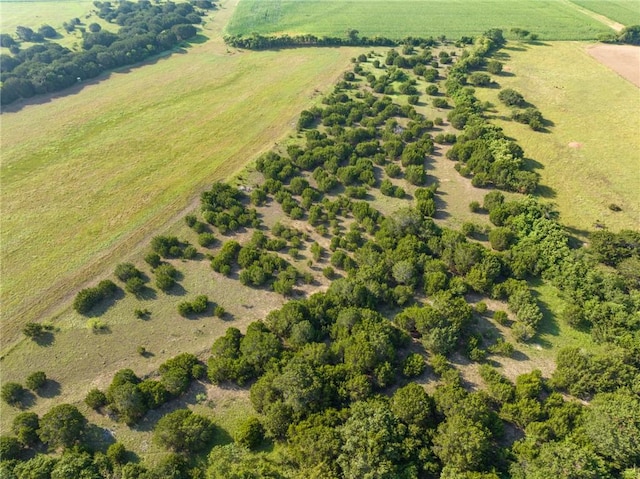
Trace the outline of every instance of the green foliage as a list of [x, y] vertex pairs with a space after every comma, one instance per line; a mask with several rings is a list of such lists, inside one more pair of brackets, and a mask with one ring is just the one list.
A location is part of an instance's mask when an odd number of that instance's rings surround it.
[[35, 392], [36, 392], [46, 384], [47, 378], [46, 374], [42, 371], [37, 371], [30, 374], [25, 380], [25, 386]]
[[[30, 447], [36, 445], [39, 441], [38, 433], [39, 425], [39, 419], [38, 415], [32, 412], [24, 412], [16, 415], [12, 423], [12, 431], [23, 446]], [[0, 454], [0, 455], [4, 460], [4, 455]]]
[[166, 292], [172, 288], [176, 283], [176, 278], [178, 274], [177, 270], [171, 264], [163, 263], [157, 267], [154, 271], [155, 277], [155, 283], [157, 287], [161, 290]]
[[36, 339], [40, 337], [44, 334], [46, 330], [44, 326], [40, 323], [28, 322], [22, 329], [23, 334], [29, 338]]
[[21, 450], [21, 445], [18, 439], [12, 436], [0, 436], [0, 457], [4, 460], [11, 460], [16, 459], [19, 457]]
[[76, 296], [73, 303], [73, 307], [79, 314], [86, 315], [99, 303], [106, 299], [113, 298], [120, 289], [110, 280], [103, 280], [95, 287], [86, 288], [81, 290]]
[[96, 410], [104, 406], [108, 403], [106, 395], [96, 387], [88, 392], [84, 400], [87, 405], [88, 406], [93, 409]]
[[20, 404], [23, 398], [25, 390], [21, 384], [14, 382], [5, 382], [0, 390], [0, 396], [4, 402], [10, 405], [15, 406]]
[[241, 446], [246, 448], [253, 449], [260, 445], [264, 437], [264, 429], [257, 417], [251, 417], [244, 420], [237, 430], [234, 438], [236, 443]]
[[419, 376], [424, 372], [426, 368], [426, 364], [423, 357], [420, 354], [414, 353], [408, 356], [405, 360], [402, 367], [402, 373], [406, 378], [411, 378]]
[[193, 453], [204, 450], [213, 438], [214, 432], [214, 427], [212, 422], [208, 418], [194, 413], [187, 409], [181, 409], [165, 415], [159, 420], [154, 429], [153, 438], [154, 442], [167, 449], [177, 452]]
[[86, 430], [87, 420], [76, 407], [69, 404], [60, 404], [51, 408], [48, 412], [44, 414], [40, 420], [40, 427], [38, 434], [41, 440], [48, 445], [50, 449], [56, 449], [60, 447], [66, 448], [81, 442]]
[[523, 96], [518, 92], [514, 90], [509, 88], [505, 88], [500, 91], [498, 97], [505, 105], [509, 106], [524, 107], [526, 103]]
[[133, 264], [129, 263], [120, 263], [115, 267], [114, 275], [121, 281], [126, 283], [129, 279], [136, 278], [141, 278], [142, 272], [136, 268]]

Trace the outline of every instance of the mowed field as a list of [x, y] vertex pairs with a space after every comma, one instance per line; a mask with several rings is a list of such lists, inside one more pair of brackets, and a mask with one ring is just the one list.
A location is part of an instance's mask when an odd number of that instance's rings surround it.
[[3, 33], [14, 34], [17, 26], [24, 26], [29, 27], [35, 30], [41, 26], [47, 24], [57, 29], [61, 27], [63, 23], [77, 17], [83, 20], [93, 7], [93, 2], [89, 0], [0, 0], [0, 28]]
[[300, 110], [310, 105], [317, 91], [331, 84], [348, 65], [353, 49], [318, 49], [275, 52], [228, 52], [219, 34], [235, 4], [227, 1], [204, 28], [211, 40], [129, 71], [121, 72], [61, 93], [58, 98], [37, 98], [28, 104], [6, 109], [2, 116], [2, 230], [0, 234], [2, 261], [2, 347], [15, 341], [24, 322], [48, 317], [67, 306], [77, 290], [88, 281], [94, 281], [144, 245], [146, 241], [192, 205], [199, 192], [216, 179], [227, 179], [290, 130]]
[[[510, 112], [499, 103], [496, 89], [477, 89], [478, 96], [496, 105], [493, 114], [495, 122], [504, 128], [506, 134], [517, 139], [528, 157], [539, 162], [543, 195], [557, 204], [563, 224], [576, 229], [578, 234], [583, 230], [593, 230], [596, 221], [613, 230], [627, 228], [638, 229], [640, 225], [640, 118], [640, 89], [590, 56], [585, 43], [569, 42], [554, 42], [538, 46], [511, 43], [498, 54], [508, 71], [504, 75], [494, 78], [504, 87], [510, 87], [522, 93], [526, 100], [537, 107], [552, 124], [546, 133], [533, 131], [526, 126], [507, 120]], [[621, 207], [623, 211], [615, 212], [608, 209], [611, 203]]]
[[347, 30], [356, 29], [364, 36], [383, 36], [393, 38], [403, 38], [410, 35], [424, 37], [445, 35], [449, 38], [456, 39], [464, 35], [477, 35], [491, 28], [502, 28], [507, 32], [514, 27], [523, 28], [537, 34], [544, 40], [593, 40], [599, 33], [612, 32], [607, 26], [582, 12], [568, 1], [556, 0], [392, 0], [377, 1], [349, 0], [242, 0], [227, 29], [228, 34], [249, 34], [254, 32], [263, 34], [280, 33], [344, 36]]
[[636, 0], [570, 0], [571, 2], [622, 24], [626, 26], [640, 24], [640, 3]]

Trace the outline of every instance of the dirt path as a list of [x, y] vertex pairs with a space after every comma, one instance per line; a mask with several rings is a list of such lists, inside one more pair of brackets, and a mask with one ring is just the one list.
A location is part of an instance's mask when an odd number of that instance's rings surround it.
[[587, 52], [595, 59], [638, 87], [640, 88], [640, 47], [631, 45], [597, 44], [587, 48]]
[[618, 33], [622, 31], [626, 27], [619, 23], [614, 21], [603, 15], [598, 14], [585, 8], [579, 6], [569, 0], [562, 0], [565, 4], [569, 6], [583, 14], [592, 18], [614, 30]]

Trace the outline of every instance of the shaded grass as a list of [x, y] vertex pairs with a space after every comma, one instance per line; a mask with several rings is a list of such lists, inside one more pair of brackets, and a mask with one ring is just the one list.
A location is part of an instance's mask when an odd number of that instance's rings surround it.
[[383, 36], [400, 39], [409, 35], [423, 37], [444, 35], [456, 39], [464, 35], [478, 35], [491, 28], [501, 28], [507, 31], [514, 27], [524, 28], [539, 35], [542, 40], [580, 40], [595, 39], [599, 33], [612, 32], [606, 26], [576, 10], [572, 5], [556, 0], [520, 0], [516, 2], [508, 0], [441, 0], [413, 1], [403, 0], [377, 1], [349, 0], [345, 1], [325, 0], [242, 0], [227, 29], [229, 34], [249, 34], [254, 32], [263, 34], [282, 33], [326, 35], [345, 37], [347, 30], [356, 29], [364, 36]]
[[282, 52], [229, 53], [219, 40], [193, 46], [186, 54], [175, 54], [139, 68], [133, 68], [64, 92], [62, 98], [38, 98], [15, 112], [4, 112], [2, 120], [3, 161], [2, 166], [2, 260], [3, 345], [14, 340], [22, 324], [67, 303], [68, 294], [132, 252], [138, 244], [190, 205], [195, 195], [214, 180], [227, 178], [289, 131], [299, 111], [308, 105], [315, 89], [324, 89], [346, 67], [353, 49], [301, 49]]
[[[534, 132], [526, 126], [509, 120], [510, 112], [497, 98], [498, 91], [493, 89], [476, 89], [477, 97], [495, 104], [491, 120], [502, 127], [507, 135], [516, 139], [523, 148], [526, 156], [540, 163], [541, 195], [557, 204], [561, 222], [583, 238], [586, 230], [592, 230], [597, 221], [614, 230], [638, 227], [640, 215], [640, 143], [639, 128], [640, 94], [637, 88], [589, 56], [584, 43], [568, 42], [555, 42], [547, 45], [530, 45], [510, 44], [498, 54], [505, 63], [506, 74], [495, 78], [503, 88], [512, 88], [522, 93], [526, 100], [537, 107], [545, 118], [553, 124], [548, 133]], [[619, 205], [623, 210], [615, 213], [607, 207], [611, 204]]]

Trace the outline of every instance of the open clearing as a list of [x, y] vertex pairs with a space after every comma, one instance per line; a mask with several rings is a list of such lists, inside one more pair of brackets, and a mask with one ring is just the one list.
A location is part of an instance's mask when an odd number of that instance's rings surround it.
[[214, 14], [214, 21], [206, 24], [204, 33], [212, 39], [167, 57], [159, 58], [142, 67], [115, 73], [62, 93], [57, 97], [39, 97], [28, 103], [10, 107], [2, 115], [2, 230], [1, 234], [3, 323], [1, 336], [3, 347], [16, 340], [23, 324], [64, 307], [80, 286], [94, 279], [131, 254], [143, 240], [166, 225], [193, 202], [194, 197], [213, 180], [227, 178], [288, 132], [300, 111], [311, 104], [317, 92], [330, 85], [348, 64], [354, 49], [302, 49], [277, 52], [230, 52], [218, 35], [234, 7], [232, 1]]
[[348, 0], [344, 1], [326, 0], [242, 0], [227, 29], [229, 34], [249, 34], [254, 32], [264, 34], [284, 32], [294, 34], [309, 33], [317, 35], [344, 36], [347, 30], [356, 29], [364, 36], [384, 36], [392, 38], [403, 38], [409, 35], [425, 37], [445, 35], [449, 38], [459, 38], [464, 35], [477, 35], [491, 28], [503, 28], [507, 34], [512, 27], [523, 28], [535, 33], [545, 40], [573, 40], [594, 39], [598, 34], [611, 31], [599, 21], [582, 13], [571, 4], [556, 0], [520, 0], [516, 2], [501, 0], [428, 0], [419, 2], [403, 0], [379, 1]]
[[587, 50], [590, 55], [600, 62], [613, 70], [624, 78], [640, 88], [640, 47], [629, 45], [598, 44], [588, 48]]
[[[510, 112], [497, 98], [497, 89], [477, 89], [477, 96], [496, 105], [493, 115], [496, 123], [503, 127], [506, 134], [517, 139], [528, 157], [540, 163], [542, 194], [558, 205], [562, 223], [575, 230], [577, 234], [585, 236], [585, 230], [592, 230], [597, 221], [616, 231], [623, 228], [637, 229], [640, 225], [640, 125], [640, 91], [635, 86], [592, 58], [587, 52], [584, 44], [575, 42], [554, 42], [544, 45], [510, 44], [500, 52], [499, 58], [504, 61], [507, 72], [495, 79], [503, 87], [513, 88], [523, 94], [524, 98], [539, 109], [545, 118], [553, 123], [548, 133], [534, 132], [526, 126], [509, 120]], [[615, 212], [608, 208], [612, 203], [620, 206], [623, 211]]]

